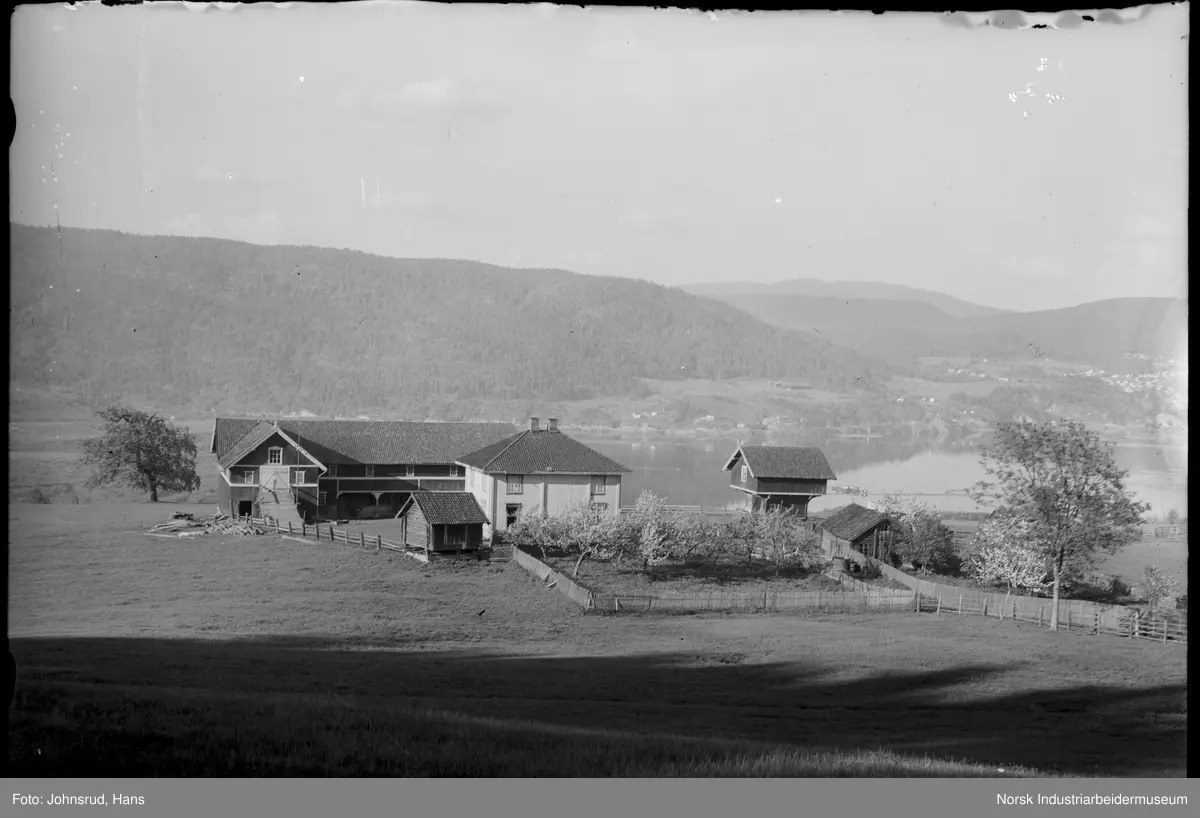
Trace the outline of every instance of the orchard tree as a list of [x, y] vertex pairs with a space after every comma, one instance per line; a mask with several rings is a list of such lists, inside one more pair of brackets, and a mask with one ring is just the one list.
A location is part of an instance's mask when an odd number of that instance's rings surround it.
[[172, 492], [193, 491], [199, 488], [200, 480], [195, 469], [197, 451], [194, 439], [188, 431], [174, 426], [156, 413], [147, 413], [124, 407], [112, 406], [95, 412], [106, 424], [103, 438], [86, 440], [83, 444], [83, 464], [94, 467], [94, 471], [86, 484], [89, 488], [116, 483], [121, 483], [148, 491], [151, 502], [157, 502], [159, 490]]
[[974, 539], [974, 552], [967, 562], [966, 568], [967, 574], [983, 584], [1007, 587], [1005, 603], [1014, 589], [1020, 588], [1041, 593], [1048, 587], [1049, 563], [1045, 549], [1034, 542], [1035, 535], [1032, 524], [1025, 520], [999, 514], [987, 520], [980, 527]]
[[1153, 566], [1145, 566], [1141, 585], [1147, 602], [1151, 608], [1156, 608], [1177, 590], [1178, 584], [1174, 577], [1168, 572]]
[[1058, 629], [1058, 602], [1063, 579], [1090, 567], [1101, 553], [1112, 553], [1138, 538], [1148, 504], [1136, 502], [1124, 486], [1127, 473], [1116, 466], [1110, 444], [1103, 443], [1080, 422], [1065, 420], [1042, 422], [1024, 420], [1001, 424], [991, 445], [985, 450], [982, 462], [985, 471], [992, 479], [977, 483], [971, 494], [977, 502], [996, 505], [998, 514], [1024, 520], [1029, 524], [1030, 544], [1046, 557], [1053, 582], [1053, 601], [1050, 628]]
[[924, 573], [949, 567], [956, 557], [953, 541], [953, 531], [943, 523], [937, 511], [927, 504], [914, 498], [887, 495], [875, 504], [877, 510], [889, 516], [893, 523], [895, 540], [894, 551], [901, 560], [909, 562]]

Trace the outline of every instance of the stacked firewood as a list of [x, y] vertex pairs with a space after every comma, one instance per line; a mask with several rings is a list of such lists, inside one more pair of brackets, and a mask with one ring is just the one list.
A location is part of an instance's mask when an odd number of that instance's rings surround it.
[[175, 534], [180, 537], [198, 536], [211, 533], [221, 534], [227, 536], [250, 536], [267, 534], [267, 527], [260, 521], [234, 518], [218, 513], [210, 517], [198, 518], [193, 514], [185, 512], [173, 512], [170, 520], [152, 527], [148, 533], [163, 535]]

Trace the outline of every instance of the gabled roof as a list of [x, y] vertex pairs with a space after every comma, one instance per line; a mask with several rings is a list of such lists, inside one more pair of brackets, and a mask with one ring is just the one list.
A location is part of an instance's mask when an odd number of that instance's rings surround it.
[[727, 471], [733, 468], [739, 456], [743, 457], [755, 479], [781, 479], [836, 480], [836, 476], [821, 449], [816, 447], [792, 447], [749, 445], [741, 444], [722, 468]]
[[[513, 434], [514, 426], [504, 423], [453, 423], [351, 420], [302, 420], [284, 419], [279, 421], [279, 428], [323, 464], [362, 464], [383, 465], [406, 464], [451, 464], [463, 455]], [[264, 421], [238, 418], [218, 418], [215, 423], [213, 449], [221, 463], [227, 462], [227, 455]]]
[[527, 430], [477, 450], [458, 459], [457, 463], [479, 469], [487, 473], [536, 474], [540, 473], [609, 474], [630, 473], [630, 469], [557, 430]]
[[419, 491], [413, 493], [402, 509], [398, 516], [405, 515], [413, 504], [419, 507], [427, 522], [437, 525], [478, 524], [491, 524], [474, 496], [469, 492], [429, 492]]
[[820, 527], [841, 539], [852, 541], [869, 532], [877, 526], [889, 519], [887, 515], [881, 512], [869, 509], [855, 503], [850, 503], [820, 523]]
[[277, 429], [273, 423], [263, 420], [256, 424], [230, 448], [226, 449], [224, 455], [218, 454], [218, 463], [223, 469], [237, 462], [250, 453], [276, 433]]

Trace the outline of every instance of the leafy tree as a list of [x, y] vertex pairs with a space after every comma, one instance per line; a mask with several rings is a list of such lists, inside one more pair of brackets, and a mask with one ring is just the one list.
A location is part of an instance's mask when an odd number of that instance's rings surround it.
[[818, 541], [801, 523], [800, 519], [793, 510], [780, 507], [757, 511], [747, 516], [753, 528], [753, 538], [757, 545], [757, 551], [775, 567], [776, 576], [785, 568], [809, 569], [821, 561], [821, 553]]
[[1053, 579], [1052, 629], [1057, 629], [1059, 596], [1063, 580], [1090, 567], [1101, 553], [1112, 553], [1136, 539], [1148, 505], [1135, 501], [1125, 487], [1126, 472], [1117, 467], [1112, 456], [1112, 444], [1106, 444], [1077, 421], [1065, 420], [1047, 422], [1019, 421], [1000, 425], [992, 445], [985, 450], [982, 465], [992, 480], [980, 481], [971, 492], [977, 502], [996, 504], [998, 513], [1028, 521], [1032, 537], [1030, 543], [1046, 556]]
[[888, 515], [893, 524], [894, 552], [901, 561], [908, 562], [924, 573], [949, 569], [957, 557], [953, 542], [953, 531], [942, 522], [939, 513], [926, 503], [915, 498], [887, 495], [875, 504], [876, 509]]
[[123, 483], [149, 492], [151, 502], [157, 502], [159, 489], [174, 492], [197, 490], [201, 484], [195, 468], [197, 450], [194, 439], [186, 429], [177, 428], [156, 413], [145, 413], [127, 407], [113, 406], [95, 412], [105, 423], [104, 437], [84, 441], [82, 463], [94, 467], [94, 472], [87, 482], [87, 487], [96, 487], [113, 483]]
[[974, 539], [975, 549], [966, 566], [968, 575], [984, 584], [1007, 587], [1006, 601], [1014, 589], [1020, 588], [1041, 593], [1048, 586], [1049, 564], [1044, 547], [1040, 549], [1034, 541], [1036, 535], [1031, 524], [1027, 520], [1002, 515], [993, 517], [982, 524]]
[[1179, 524], [1181, 518], [1178, 510], [1172, 507], [1166, 514], [1165, 520], [1168, 525], [1175, 525]]
[[1168, 572], [1153, 566], [1147, 565], [1144, 569], [1142, 583], [1143, 591], [1149, 606], [1155, 608], [1174, 593], [1178, 586], [1176, 579]]

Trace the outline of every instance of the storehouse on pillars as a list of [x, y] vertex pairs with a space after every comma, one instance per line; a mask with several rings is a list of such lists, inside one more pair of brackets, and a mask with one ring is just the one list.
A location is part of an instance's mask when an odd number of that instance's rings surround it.
[[808, 506], [813, 497], [826, 495], [828, 482], [837, 478], [820, 448], [747, 445], [741, 443], [725, 464], [723, 470], [731, 472], [730, 487], [745, 494], [747, 504], [751, 510], [781, 507], [792, 509], [805, 520], [808, 515]]

